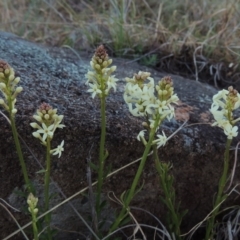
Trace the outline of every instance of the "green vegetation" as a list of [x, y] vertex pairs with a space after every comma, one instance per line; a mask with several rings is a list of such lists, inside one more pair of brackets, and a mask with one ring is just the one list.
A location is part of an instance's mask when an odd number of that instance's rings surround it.
[[[164, 146], [171, 136], [167, 137], [164, 132], [157, 134], [164, 120], [170, 120], [175, 117], [174, 105], [180, 100], [174, 92], [173, 82], [170, 76], [163, 77], [156, 85], [150, 73], [140, 71], [131, 78], [126, 78], [126, 84], [123, 97], [131, 114], [135, 117], [144, 117], [145, 121], [141, 123], [144, 130], [139, 132], [137, 139], [142, 142], [145, 148], [136, 173], [129, 189], [123, 191], [119, 200], [115, 197], [122, 207], [120, 213], [116, 213], [115, 218], [109, 227], [107, 237], [106, 230], [101, 231], [102, 222], [101, 218], [104, 202], [101, 198], [104, 179], [111, 175], [106, 173], [105, 161], [109, 154], [105, 148], [106, 130], [106, 110], [105, 101], [112, 88], [116, 92], [118, 79], [112, 73], [116, 71], [116, 66], [109, 67], [112, 63], [104, 46], [100, 44], [90, 62], [91, 70], [85, 75], [87, 79], [86, 84], [90, 88], [86, 91], [91, 94], [92, 98], [98, 97], [101, 102], [101, 133], [99, 159], [97, 166], [88, 160], [90, 172], [90, 167], [97, 172], [97, 179], [96, 200], [94, 196], [90, 176], [88, 176], [89, 194], [92, 203], [96, 202], [95, 206], [90, 203], [93, 229], [82, 219], [93, 235], [95, 239], [108, 239], [122, 228], [128, 227], [129, 217], [136, 223], [135, 235], [139, 230], [144, 237], [145, 235], [136, 220], [131, 211], [130, 203], [137, 193], [142, 190], [138, 186], [144, 167], [149, 155], [153, 154], [155, 165], [159, 179], [159, 185], [163, 192], [161, 199], [166, 206], [168, 212], [166, 228], [160, 223], [163, 230], [155, 228], [155, 231], [163, 232], [167, 238], [181, 240], [187, 234], [181, 235], [181, 222], [187, 211], [180, 210], [180, 202], [176, 202], [176, 195], [174, 185], [174, 177], [171, 172], [171, 163], [160, 160], [157, 149]], [[36, 130], [32, 133], [46, 148], [46, 168], [39, 171], [44, 173], [44, 213], [38, 217], [38, 197], [33, 195], [33, 187], [30, 183], [25, 163], [18, 138], [16, 127], [12, 128], [12, 133], [16, 135], [14, 139], [28, 193], [27, 204], [31, 217], [34, 240], [44, 239], [53, 240], [54, 230], [51, 224], [51, 212], [56, 206], [50, 210], [50, 197], [49, 192], [51, 164], [51, 155], [61, 155], [64, 150], [64, 139], [57, 148], [51, 149], [51, 141], [57, 128], [65, 127], [61, 122], [64, 116], [57, 114], [57, 109], [53, 109], [48, 103], [42, 103], [33, 117], [36, 122], [29, 123]], [[219, 181], [217, 196], [213, 205], [213, 209], [200, 224], [206, 221], [206, 229], [205, 240], [215, 239], [217, 228], [216, 218], [220, 210], [221, 205], [230, 194], [225, 192], [229, 173], [229, 155], [232, 139], [238, 135], [238, 123], [240, 118], [235, 118], [233, 112], [240, 107], [240, 94], [231, 86], [226, 90], [222, 90], [213, 96], [213, 102], [210, 110], [215, 120], [212, 125], [220, 127], [224, 132], [227, 138], [227, 142], [224, 157], [224, 163], [222, 175]], [[3, 97], [0, 102], [4, 109], [9, 114], [10, 120], [4, 115], [9, 124], [15, 126], [13, 120], [17, 110], [15, 106], [17, 95], [24, 89], [17, 86], [21, 79], [15, 76], [14, 69], [6, 62], [0, 59], [0, 91]], [[44, 222], [46, 226], [42, 230], [39, 219], [45, 216]], [[145, 132], [149, 134], [145, 139]]]
[[[223, 72], [229, 77], [233, 76], [238, 70], [237, 66], [239, 55], [237, 43], [238, 35], [238, 9], [240, 5], [239, 1], [187, 1], [150, 1], [124, 0], [120, 1], [112, 0], [106, 2], [97, 0], [89, 1], [60, 0], [50, 2], [46, 0], [18, 0], [13, 1], [3, 0], [0, 4], [2, 29], [16, 34], [27, 39], [55, 46], [67, 45], [79, 50], [91, 50], [101, 43], [106, 46], [100, 45], [90, 63], [92, 70], [87, 73], [86, 78], [92, 98], [99, 97], [101, 102], [101, 134], [98, 166], [89, 161], [89, 169], [96, 170], [98, 177], [96, 195], [96, 203], [92, 212], [92, 219], [96, 219], [96, 224], [91, 231], [95, 239], [107, 239], [119, 231], [119, 227], [125, 227], [130, 217], [134, 221], [129, 205], [136, 194], [142, 189], [137, 187], [149, 153], [153, 153], [160, 186], [163, 190], [162, 200], [168, 209], [168, 227], [161, 226], [167, 239], [184, 239], [181, 230], [181, 222], [186, 212], [180, 211], [180, 203], [176, 202], [174, 184], [174, 178], [171, 172], [171, 164], [162, 162], [157, 153], [157, 148], [164, 146], [168, 139], [164, 133], [157, 135], [158, 130], [165, 117], [169, 120], [174, 117], [174, 109], [170, 104], [178, 102], [178, 97], [173, 94], [172, 80], [167, 77], [163, 78], [155, 87], [153, 80], [148, 72], [139, 72], [131, 78], [126, 78], [126, 85], [124, 99], [128, 106], [131, 114], [136, 117], [145, 117], [144, 128], [137, 137], [145, 146], [138, 170], [129, 189], [122, 193], [120, 198], [121, 208], [106, 237], [102, 238], [105, 233], [101, 233], [100, 220], [103, 203], [101, 199], [102, 189], [105, 178], [109, 176], [106, 170], [105, 161], [109, 154], [105, 148], [106, 128], [106, 110], [105, 101], [112, 87], [116, 92], [116, 85], [117, 79], [110, 75], [116, 70], [115, 66], [108, 68], [112, 62], [108, 57], [106, 47], [112, 55], [131, 58], [144, 64], [162, 69], [176, 71], [184, 66], [188, 74], [192, 73], [196, 80], [201, 77], [201, 72], [212, 76], [215, 84], [224, 78]], [[51, 240], [53, 236], [51, 224], [51, 210], [49, 204], [49, 192], [51, 161], [51, 155], [62, 155], [64, 140], [56, 149], [51, 149], [50, 142], [56, 129], [65, 127], [60, 123], [63, 117], [56, 114], [57, 110], [44, 103], [38, 110], [34, 118], [38, 123], [31, 123], [32, 128], [38, 129], [33, 134], [46, 148], [46, 169], [41, 170], [44, 174], [44, 213], [38, 217], [38, 196], [32, 195], [33, 189], [26, 168], [14, 120], [17, 109], [14, 108], [17, 96], [23, 89], [16, 86], [20, 80], [14, 73], [13, 69], [5, 62], [1, 61], [0, 76], [0, 90], [4, 98], [0, 100], [0, 104], [9, 113], [9, 117], [25, 183], [29, 194], [26, 200], [32, 221], [33, 236], [36, 240], [40, 237]], [[213, 205], [213, 209], [202, 223], [206, 220], [206, 240], [215, 238], [217, 229], [216, 218], [220, 211], [221, 205], [231, 193], [224, 193], [229, 173], [229, 153], [232, 139], [238, 135], [238, 128], [236, 124], [240, 119], [233, 119], [233, 111], [240, 107], [240, 94], [231, 86], [227, 90], [223, 90], [213, 97], [213, 103], [210, 110], [214, 117], [215, 121], [213, 125], [220, 127], [224, 132], [227, 138], [223, 170], [219, 183], [217, 195]], [[37, 221], [45, 215], [46, 229], [39, 229]], [[148, 133], [148, 137], [144, 137], [144, 132]]]
[[187, 0], [160, 1], [152, 0], [145, 1], [129, 0], [114, 0], [104, 1], [96, 0], [88, 1], [60, 0], [56, 1], [36, 0], [4, 0], [0, 2], [1, 18], [1, 30], [12, 32], [24, 38], [54, 46], [60, 46], [67, 45], [79, 50], [91, 50], [103, 43], [115, 56], [122, 56], [138, 60], [144, 64], [156, 67], [163, 70], [187, 75], [197, 79], [206, 77], [216, 84], [227, 79], [235, 81], [235, 73], [239, 70], [238, 65], [240, 53], [238, 45], [239, 33], [239, 14], [240, 0], [193, 1]]

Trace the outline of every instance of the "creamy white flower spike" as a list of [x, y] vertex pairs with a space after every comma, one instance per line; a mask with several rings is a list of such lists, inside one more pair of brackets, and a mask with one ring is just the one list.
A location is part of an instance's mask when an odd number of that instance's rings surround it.
[[90, 62], [91, 68], [92, 66], [92, 71], [87, 71], [89, 72], [85, 75], [87, 79], [87, 80], [85, 84], [89, 86], [91, 88], [86, 92], [90, 92], [92, 94], [92, 98], [95, 98], [96, 96], [101, 97], [99, 98], [106, 97], [109, 93], [110, 89], [116, 90], [117, 83], [118, 79], [113, 75], [111, 74], [116, 70], [116, 66], [109, 67], [112, 63], [112, 59], [109, 59], [107, 52], [103, 45], [102, 45], [97, 48], [95, 53]]
[[[172, 103], [177, 104], [178, 100], [179, 100], [177, 96], [174, 92], [172, 81], [170, 77], [164, 77], [155, 87], [154, 83], [154, 79], [150, 77], [150, 72], [142, 72], [140, 71], [131, 78], [126, 78], [127, 85], [125, 86], [124, 99], [128, 106], [130, 112], [133, 116], [140, 117], [146, 117], [148, 122], [145, 122], [145, 128], [152, 129], [154, 128], [156, 132], [157, 132], [161, 123], [164, 119], [168, 119], [169, 121], [175, 116], [174, 109]], [[158, 135], [158, 140], [153, 141], [158, 147], [166, 145], [167, 138], [163, 131], [163, 135]], [[146, 141], [144, 137], [144, 130], [139, 133], [137, 139], [145, 143]], [[155, 123], [157, 118], [159, 122]]]
[[19, 93], [23, 91], [23, 88], [19, 86], [17, 88], [17, 84], [21, 81], [19, 77], [15, 77], [15, 73], [13, 68], [6, 62], [4, 60], [0, 60], [0, 94], [1, 92], [3, 96], [4, 97], [0, 99], [0, 105], [2, 105], [6, 111], [7, 111], [11, 114], [15, 115], [17, 113], [17, 109], [15, 107], [17, 97]]
[[177, 104], [178, 99], [177, 95], [173, 93], [172, 81], [170, 77], [166, 77], [161, 80], [158, 85], [154, 86], [154, 79], [150, 77], [150, 73], [146, 72], [140, 72], [132, 77], [134, 78], [126, 78], [127, 83], [125, 88], [124, 97], [125, 102], [128, 104], [129, 110], [134, 116], [147, 116], [149, 121], [150, 121], [156, 118], [156, 114], [161, 114], [161, 120], [166, 118], [170, 121], [174, 116], [174, 108], [170, 105], [173, 103]]
[[30, 213], [37, 215], [38, 211], [37, 205], [38, 201], [38, 198], [36, 197], [31, 193], [28, 195], [27, 201], [28, 207], [29, 205], [28, 209]]
[[211, 125], [213, 126], [217, 126], [223, 129], [225, 134], [226, 135], [228, 139], [233, 139], [232, 138], [237, 136], [238, 134], [238, 127], [233, 125], [240, 120], [240, 118], [234, 119], [233, 115], [233, 111], [238, 108], [239, 108], [240, 104], [240, 96], [237, 90], [233, 89], [233, 87], [229, 87], [228, 90], [223, 90], [219, 91], [216, 95], [213, 96], [213, 102], [210, 111], [213, 115], [215, 122]]
[[[38, 123], [34, 122], [30, 123], [31, 127], [35, 129], [36, 129], [36, 131], [32, 133], [34, 137], [39, 139], [43, 145], [47, 146], [47, 139], [51, 141], [57, 128], [61, 128], [61, 129], [66, 126], [65, 125], [61, 123], [63, 119], [64, 115], [58, 115], [57, 113], [57, 109], [53, 109], [50, 105], [46, 103], [42, 103], [37, 111], [36, 115], [32, 116]], [[63, 150], [64, 141], [62, 141], [62, 143], [56, 148], [50, 151], [51, 154], [55, 155], [59, 154], [59, 158], [60, 157]]]

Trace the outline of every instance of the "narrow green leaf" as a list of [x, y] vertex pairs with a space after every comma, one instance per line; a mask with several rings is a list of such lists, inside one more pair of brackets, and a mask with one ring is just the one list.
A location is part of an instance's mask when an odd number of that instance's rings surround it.
[[87, 163], [89, 164], [90, 168], [98, 172], [99, 167], [93, 163], [91, 162]]

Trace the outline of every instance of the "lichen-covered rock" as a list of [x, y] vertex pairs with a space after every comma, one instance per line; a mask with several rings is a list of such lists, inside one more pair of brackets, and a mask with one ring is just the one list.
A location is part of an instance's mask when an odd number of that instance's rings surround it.
[[[52, 176], [67, 196], [72, 195], [87, 185], [86, 176], [86, 159], [90, 157], [92, 162], [97, 163], [98, 158], [100, 131], [100, 122], [99, 103], [97, 99], [93, 100], [87, 92], [85, 74], [90, 67], [89, 62], [93, 53], [77, 52], [62, 48], [52, 48], [36, 44], [19, 38], [11, 34], [0, 32], [0, 58], [8, 62], [21, 78], [21, 85], [24, 89], [18, 97], [17, 105], [18, 112], [16, 116], [19, 133], [29, 147], [23, 146], [25, 159], [31, 179], [37, 179], [41, 182], [41, 175], [35, 173], [41, 169], [36, 162], [35, 157], [44, 165], [44, 149], [32, 135], [32, 130], [29, 124], [32, 120], [32, 116], [41, 102], [46, 102], [58, 109], [59, 114], [63, 114], [66, 128], [56, 133], [56, 142], [53, 138], [53, 146], [59, 144], [59, 139], [65, 139], [65, 150], [60, 158], [53, 157]], [[176, 93], [181, 101], [176, 108], [176, 120], [164, 123], [162, 128], [168, 136], [172, 134], [184, 121], [188, 119], [188, 126], [184, 128], [167, 143], [165, 147], [159, 150], [161, 160], [171, 162], [173, 166], [172, 172], [175, 178], [177, 200], [181, 202], [181, 209], [188, 209], [188, 213], [183, 222], [183, 229], [188, 230], [205, 217], [212, 208], [212, 201], [222, 169], [224, 147], [226, 139], [221, 130], [210, 126], [211, 116], [208, 110], [211, 105], [211, 97], [218, 91], [210, 86], [176, 76], [172, 76]], [[141, 120], [130, 115], [123, 99], [124, 77], [130, 77], [139, 70], [152, 72], [151, 76], [157, 81], [165, 75], [143, 66], [130, 62], [125, 59], [113, 59], [113, 63], [117, 66], [116, 76], [120, 79], [116, 94], [111, 94], [107, 101], [107, 134], [106, 147], [109, 153], [107, 164], [111, 164], [113, 171], [141, 157], [143, 150], [142, 144], [135, 139], [141, 128]], [[0, 197], [6, 200], [16, 186], [21, 187], [23, 180], [10, 129], [5, 119], [0, 114]], [[150, 211], [164, 222], [166, 210], [160, 199], [161, 192], [153, 160], [149, 157], [140, 183], [144, 183], [142, 191], [136, 196], [132, 204]], [[104, 189], [105, 193], [112, 191], [118, 196], [131, 185], [138, 163], [136, 163], [105, 180]], [[2, 208], [0, 209], [0, 237], [2, 238], [14, 230], [15, 225]], [[152, 222], [151, 218], [139, 212], [134, 212], [140, 222]], [[71, 231], [82, 231], [78, 229], [63, 229]], [[226, 204], [230, 205], [234, 202], [229, 200]], [[240, 175], [236, 174], [236, 182]], [[93, 173], [94, 180], [97, 174]], [[239, 168], [235, 171], [239, 173]]]

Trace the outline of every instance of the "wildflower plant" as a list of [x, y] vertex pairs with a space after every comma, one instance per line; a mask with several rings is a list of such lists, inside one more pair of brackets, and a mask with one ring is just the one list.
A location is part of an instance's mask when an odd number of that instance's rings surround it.
[[18, 94], [24, 89], [20, 86], [16, 86], [18, 85], [20, 81], [20, 77], [16, 77], [14, 69], [6, 62], [2, 60], [0, 60], [0, 92], [2, 93], [3, 97], [4, 98], [0, 98], [0, 105], [2, 105], [4, 109], [8, 112], [11, 126], [14, 140], [17, 152], [19, 158], [22, 171], [24, 178], [25, 183], [29, 192], [33, 190], [29, 179], [25, 162], [23, 156], [20, 143], [19, 140], [16, 126], [15, 121], [15, 116], [17, 112], [16, 103]]
[[[175, 190], [173, 186], [174, 179], [170, 172], [172, 165], [159, 160], [158, 151], [159, 147], [165, 146], [169, 138], [165, 135], [164, 131], [159, 133], [160, 125], [166, 120], [170, 121], [175, 116], [173, 104], [177, 104], [178, 100], [178, 96], [174, 93], [173, 83], [171, 77], [164, 77], [156, 85], [149, 72], [142, 72], [140, 71], [131, 78], [126, 78], [126, 84], [123, 97], [128, 106], [130, 112], [133, 116], [144, 118], [143, 128], [137, 136], [137, 139], [142, 142], [145, 147], [139, 166], [130, 188], [121, 195], [122, 209], [109, 230], [109, 234], [113, 234], [119, 225], [123, 224], [130, 210], [129, 206], [133, 198], [139, 190], [137, 186], [150, 151], [152, 150], [156, 168], [159, 176], [160, 183], [164, 196], [162, 200], [168, 209], [168, 229], [172, 234], [174, 239], [181, 239], [180, 225], [183, 217], [186, 212], [180, 213], [179, 208], [180, 203], [176, 205]], [[112, 61], [109, 57], [105, 48], [102, 44], [96, 49], [95, 53], [90, 62], [91, 70], [86, 74], [88, 90], [92, 98], [99, 97], [101, 104], [101, 135], [98, 167], [91, 164], [97, 170], [98, 176], [96, 200], [95, 210], [91, 212], [96, 226], [94, 236], [99, 235], [97, 221], [100, 216], [103, 205], [101, 201], [101, 194], [104, 179], [107, 173], [105, 171], [105, 162], [109, 152], [105, 149], [106, 129], [106, 101], [111, 89], [116, 90], [118, 79], [112, 74], [116, 71], [116, 66], [111, 66]], [[229, 166], [229, 152], [232, 141], [238, 134], [238, 128], [237, 123], [240, 119], [234, 117], [234, 110], [240, 107], [240, 95], [233, 87], [229, 87], [228, 90], [219, 91], [213, 98], [213, 102], [210, 111], [213, 115], [215, 120], [212, 126], [218, 126], [223, 130], [227, 138], [224, 160], [223, 172], [219, 182], [217, 195], [214, 204], [213, 214], [208, 220], [206, 230], [205, 240], [213, 239], [214, 235], [214, 227], [215, 219], [219, 211], [221, 203], [229, 196], [223, 191], [226, 185]], [[25, 163], [23, 157], [21, 148], [15, 123], [15, 116], [17, 112], [16, 103], [18, 94], [24, 89], [18, 85], [21, 79], [15, 76], [15, 72], [9, 64], [0, 59], [0, 90], [2, 97], [0, 100], [0, 104], [8, 113], [14, 139], [24, 178], [29, 194], [27, 199], [28, 209], [31, 214], [34, 239], [39, 239], [38, 228], [40, 225], [37, 220], [38, 208], [38, 198], [33, 195], [33, 188], [29, 180]], [[44, 210], [45, 212], [49, 210], [49, 202], [50, 198], [49, 194], [51, 159], [51, 155], [58, 155], [59, 158], [64, 150], [64, 140], [55, 148], [51, 148], [51, 142], [57, 129], [65, 127], [62, 123], [63, 115], [58, 115], [56, 110], [46, 103], [42, 103], [34, 115], [35, 122], [29, 123], [34, 130], [33, 136], [38, 139], [43, 146], [46, 147], [46, 166], [44, 170], [39, 172], [44, 172], [44, 199], [45, 203]], [[45, 217], [47, 235], [42, 238], [52, 240], [51, 220], [51, 216], [49, 212]]]
[[28, 206], [28, 210], [31, 214], [32, 218], [32, 224], [34, 236], [34, 240], [38, 240], [39, 239], [38, 236], [37, 218], [38, 210], [37, 205], [38, 201], [38, 197], [37, 199], [32, 193], [30, 193], [27, 199], [27, 203], [29, 207]]
[[[66, 127], [61, 123], [64, 116], [57, 114], [57, 109], [53, 109], [50, 105], [46, 103], [42, 103], [36, 113], [33, 117], [37, 122], [29, 123], [36, 131], [32, 133], [34, 137], [40, 140], [41, 144], [46, 147], [46, 167], [44, 171], [45, 175], [44, 182], [44, 195], [45, 205], [44, 210], [47, 211], [49, 210], [49, 191], [50, 179], [51, 159], [51, 155], [58, 155], [60, 157], [64, 148], [64, 139], [61, 143], [57, 148], [51, 149], [51, 141], [55, 133], [56, 129]], [[50, 214], [45, 215], [45, 219], [47, 226], [47, 230], [48, 240], [52, 239], [50, 226], [51, 218]]]
[[112, 73], [116, 70], [116, 66], [110, 66], [112, 63], [112, 59], [110, 59], [108, 55], [106, 50], [102, 44], [96, 50], [94, 55], [91, 60], [90, 63], [92, 70], [86, 74], [87, 81], [86, 83], [89, 87], [88, 92], [92, 94], [92, 98], [98, 97], [101, 102], [101, 132], [100, 147], [99, 160], [99, 164], [97, 168], [98, 176], [97, 190], [96, 201], [96, 210], [98, 219], [101, 209], [101, 194], [104, 176], [104, 171], [105, 161], [108, 155], [107, 151], [105, 151], [106, 126], [106, 99], [109, 93], [112, 88], [116, 92], [116, 84], [118, 80]]
[[232, 138], [237, 136], [238, 134], [238, 127], [234, 125], [240, 120], [240, 118], [234, 119], [233, 115], [233, 111], [240, 107], [240, 96], [238, 92], [231, 85], [227, 90], [223, 90], [219, 91], [216, 95], [213, 96], [213, 102], [210, 111], [213, 115], [215, 122], [211, 125], [213, 126], [217, 126], [223, 129], [225, 134], [226, 135], [228, 139], [233, 139]]
[[218, 190], [216, 198], [214, 202], [214, 206], [213, 213], [211, 217], [208, 221], [206, 231], [205, 240], [212, 239], [214, 232], [214, 224], [216, 216], [219, 211], [221, 203], [227, 198], [227, 194], [223, 192], [227, 182], [227, 178], [229, 167], [229, 154], [230, 148], [233, 138], [238, 135], [238, 126], [235, 125], [240, 119], [240, 118], [234, 119], [233, 111], [240, 107], [240, 95], [237, 90], [236, 90], [231, 86], [226, 90], [220, 90], [217, 94], [213, 96], [213, 102], [210, 111], [212, 113], [215, 120], [212, 126], [217, 126], [223, 129], [224, 133], [227, 138], [226, 146], [224, 154], [224, 161], [223, 170], [218, 186]]
[[[157, 148], [166, 144], [167, 138], [164, 132], [161, 134], [156, 134], [162, 122], [166, 119], [170, 120], [175, 116], [172, 104], [176, 104], [179, 99], [174, 92], [172, 80], [170, 77], [165, 77], [155, 85], [154, 79], [150, 77], [150, 72], [140, 72], [131, 78], [126, 78], [126, 85], [124, 95], [124, 99], [128, 106], [130, 113], [134, 116], [139, 117], [143, 117], [147, 120], [143, 124], [145, 130], [140, 131], [137, 137], [137, 139], [143, 142], [145, 149], [136, 174], [130, 189], [126, 193], [121, 196], [123, 204], [123, 207], [118, 217], [112, 226], [110, 232], [114, 231], [125, 218], [129, 210], [129, 205], [132, 199], [137, 192], [136, 189], [137, 185], [145, 164], [148, 154], [153, 147], [156, 166], [163, 169], [164, 164], [160, 162], [157, 156]], [[163, 175], [169, 169], [164, 167], [164, 171], [159, 171], [160, 179], [163, 181], [160, 183], [164, 184], [165, 178]], [[166, 194], [166, 198], [170, 196], [167, 188], [164, 188], [164, 193]], [[148, 140], [145, 139], [145, 133], [148, 132]], [[165, 184], [166, 186], [173, 187]], [[172, 202], [172, 199], [168, 200]]]

